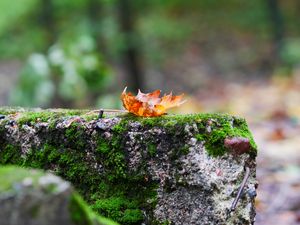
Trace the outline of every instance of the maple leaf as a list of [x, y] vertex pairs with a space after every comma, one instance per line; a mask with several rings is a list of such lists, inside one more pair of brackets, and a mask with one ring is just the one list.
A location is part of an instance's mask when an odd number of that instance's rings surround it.
[[155, 92], [149, 93], [143, 93], [139, 90], [138, 89], [138, 93], [135, 97], [132, 93], [126, 93], [127, 86], [122, 93], [121, 95], [121, 99], [126, 110], [138, 116], [149, 117], [153, 117], [160, 116], [164, 114], [165, 114], [166, 110], [170, 108], [175, 107], [182, 105], [185, 101], [182, 101], [184, 94], [182, 94], [178, 96], [173, 96], [171, 91], [170, 95], [165, 95], [161, 97], [159, 97], [162, 91], [158, 90], [153, 91]]

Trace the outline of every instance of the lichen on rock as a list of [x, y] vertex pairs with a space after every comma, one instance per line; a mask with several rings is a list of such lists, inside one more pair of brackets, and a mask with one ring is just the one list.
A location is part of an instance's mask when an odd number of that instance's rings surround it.
[[[47, 110], [26, 111], [22, 110], [5, 109], [0, 111], [6, 117], [0, 120], [0, 164], [11, 164], [48, 170], [53, 172], [71, 182], [95, 211], [124, 225], [144, 224], [253, 224], [255, 214], [253, 197], [245, 194], [239, 203], [237, 209], [232, 216], [228, 217], [227, 212], [236, 194], [244, 174], [244, 166], [250, 167], [251, 175], [244, 193], [255, 190], [256, 185], [255, 174], [255, 167], [256, 145], [244, 119], [228, 115], [216, 114], [170, 115], [153, 118], [141, 118], [126, 114], [114, 115], [106, 113], [105, 118], [97, 119], [97, 113], [91, 114], [87, 111]], [[226, 140], [242, 140], [249, 145], [240, 145], [235, 143], [233, 152], [232, 145], [226, 145]], [[238, 151], [239, 146], [243, 146], [242, 151]]]

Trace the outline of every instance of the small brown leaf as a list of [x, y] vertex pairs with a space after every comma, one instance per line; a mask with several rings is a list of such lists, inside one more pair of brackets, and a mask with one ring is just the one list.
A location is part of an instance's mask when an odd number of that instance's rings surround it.
[[287, 134], [286, 136], [285, 131], [282, 127], [276, 127], [278, 128], [274, 128], [268, 138], [270, 140], [274, 141], [278, 141], [283, 140], [287, 138]]

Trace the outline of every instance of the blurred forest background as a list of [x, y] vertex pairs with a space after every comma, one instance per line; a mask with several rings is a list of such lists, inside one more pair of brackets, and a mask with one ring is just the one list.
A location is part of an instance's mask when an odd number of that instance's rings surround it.
[[14, 105], [32, 107], [105, 108], [121, 108], [119, 96], [125, 86], [135, 93], [139, 87], [144, 92], [160, 89], [165, 92], [172, 90], [176, 94], [185, 93], [188, 101], [185, 105], [177, 109], [177, 113], [210, 112], [225, 112], [246, 117], [261, 151], [258, 158], [258, 178], [260, 182], [257, 201], [257, 224], [300, 224], [300, 67], [300, 0], [292, 0], [130, 0], [0, 0], [0, 105]]

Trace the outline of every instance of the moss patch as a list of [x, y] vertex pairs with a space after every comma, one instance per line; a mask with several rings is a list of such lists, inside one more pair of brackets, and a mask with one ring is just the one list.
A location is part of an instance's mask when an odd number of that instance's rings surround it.
[[44, 122], [53, 123], [60, 119], [68, 118], [76, 116], [79, 116], [83, 121], [87, 121], [96, 120], [98, 117], [98, 113], [97, 111], [89, 110], [79, 110], [73, 109], [75, 110], [65, 109], [49, 109], [43, 110], [38, 108], [34, 109], [30, 109], [18, 107], [1, 107], [0, 110], [0, 114], [6, 116], [4, 120], [8, 121], [11, 120], [16, 121], [16, 123], [20, 126], [24, 125], [25, 124], [30, 125], [39, 122]]
[[[241, 137], [248, 138], [250, 142], [251, 148], [249, 154], [255, 157], [257, 153], [257, 147], [255, 143], [252, 135], [245, 120], [245, 119], [225, 114], [202, 114], [180, 115], [167, 115], [159, 117], [155, 117], [147, 118], [137, 117], [131, 114], [126, 114], [128, 115], [121, 116], [126, 122], [133, 121], [139, 122], [147, 128], [160, 127], [164, 127], [168, 133], [175, 134], [182, 129], [185, 125], [195, 123], [199, 131], [199, 133], [195, 135], [198, 141], [203, 141], [206, 149], [209, 155], [214, 156], [221, 156], [229, 151], [224, 145], [225, 138], [230, 137]], [[185, 154], [188, 153], [188, 149], [185, 147], [181, 147], [181, 153]]]
[[118, 219], [122, 224], [133, 223], [137, 223], [143, 220], [143, 215], [141, 211], [137, 207], [138, 203], [137, 201], [128, 199], [121, 195], [122, 196], [116, 197], [112, 197], [104, 199], [98, 199], [93, 206], [93, 208], [100, 212], [106, 213], [109, 218], [118, 218]]
[[96, 152], [97, 160], [103, 165], [106, 170], [106, 174], [98, 185], [98, 190], [92, 195], [92, 208], [100, 214], [113, 219], [125, 225], [141, 224], [144, 219], [142, 209], [148, 209], [153, 208], [156, 204], [148, 204], [149, 201], [154, 203], [156, 196], [157, 183], [149, 180], [146, 180], [143, 174], [143, 171], [138, 171], [135, 173], [129, 173], [127, 170], [127, 161], [125, 152], [123, 148], [124, 144], [124, 135], [128, 128], [128, 120], [123, 120], [112, 128], [112, 136], [109, 140], [104, 138], [103, 134], [99, 133], [97, 137], [97, 145]]
[[36, 111], [22, 112], [20, 116], [17, 118], [17, 122], [19, 125], [28, 124], [39, 122], [49, 122], [64, 118], [65, 117], [80, 116], [83, 120], [88, 121], [92, 120], [97, 118], [97, 114], [93, 113], [88, 115], [88, 111], [84, 110], [61, 110], [55, 111], [45, 110], [43, 111]]
[[97, 215], [93, 212], [90, 209], [83, 200], [77, 193], [74, 193], [71, 197], [69, 205], [69, 209], [72, 221], [77, 225], [99, 225], [103, 224], [108, 225], [117, 225], [117, 223], [103, 217], [101, 217]]
[[154, 157], [156, 155], [157, 151], [156, 145], [152, 143], [148, 143], [147, 146], [148, 151], [151, 157]]
[[[196, 135], [197, 140], [203, 141], [206, 149], [209, 154], [213, 156], [220, 156], [229, 151], [224, 145], [225, 138], [230, 137], [241, 137], [249, 139], [251, 148], [249, 154], [254, 157], [256, 156], [257, 152], [257, 147], [255, 143], [252, 135], [249, 129], [245, 120], [241, 118], [234, 117], [230, 117], [225, 115], [226, 116], [216, 118], [216, 119], [204, 121], [197, 123], [198, 129], [204, 131]], [[209, 126], [210, 132], [207, 131], [207, 126]]]

